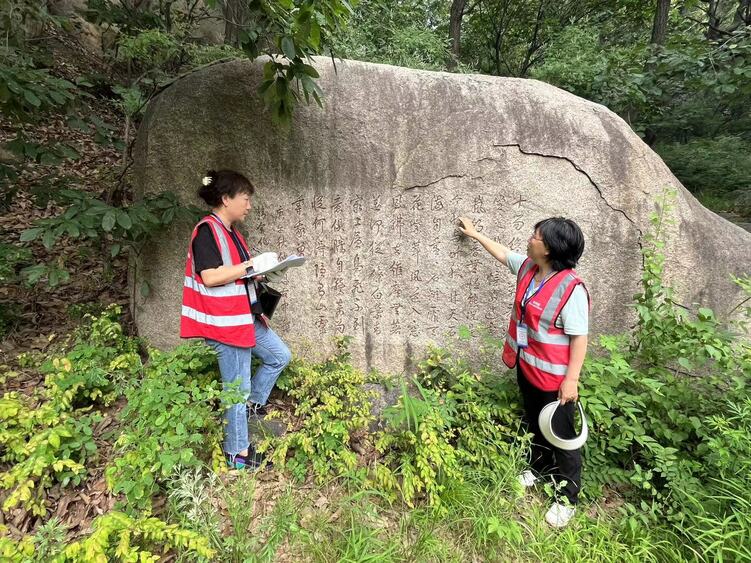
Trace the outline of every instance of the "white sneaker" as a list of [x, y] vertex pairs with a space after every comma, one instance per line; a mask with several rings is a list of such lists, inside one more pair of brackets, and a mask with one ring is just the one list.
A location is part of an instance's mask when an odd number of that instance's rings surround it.
[[518, 475], [518, 480], [523, 488], [529, 488], [534, 485], [538, 478], [529, 470], [525, 470], [522, 474]]
[[556, 502], [551, 507], [547, 512], [545, 516], [545, 519], [548, 524], [555, 528], [562, 528], [567, 525], [575, 514], [576, 508], [572, 506], [569, 506]]

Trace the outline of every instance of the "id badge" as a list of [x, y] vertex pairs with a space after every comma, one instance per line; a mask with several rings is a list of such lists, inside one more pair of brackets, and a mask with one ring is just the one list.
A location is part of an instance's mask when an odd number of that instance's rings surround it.
[[517, 323], [516, 340], [517, 346], [520, 348], [524, 348], [528, 347], [528, 328], [526, 324], [522, 323]]

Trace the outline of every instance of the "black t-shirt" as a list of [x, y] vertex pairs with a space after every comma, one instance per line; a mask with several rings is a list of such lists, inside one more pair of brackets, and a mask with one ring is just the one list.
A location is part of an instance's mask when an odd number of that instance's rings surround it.
[[[192, 247], [195, 268], [196, 272], [200, 274], [203, 270], [217, 268], [223, 265], [223, 261], [220, 250], [211, 231], [211, 227], [207, 224], [202, 224], [198, 229], [198, 233], [194, 239]], [[227, 231], [234, 243], [240, 256], [245, 260], [250, 258], [233, 231]]]
[[218, 246], [211, 231], [211, 227], [207, 224], [203, 224], [199, 226], [197, 234], [192, 243], [192, 249], [195, 268], [196, 272], [200, 274], [204, 270], [217, 268], [223, 265], [223, 260]]
[[[195, 270], [199, 275], [203, 270], [217, 268], [223, 265], [223, 261], [220, 250], [211, 231], [211, 227], [207, 224], [203, 224], [199, 226], [195, 239], [193, 239], [192, 248]], [[243, 260], [249, 259], [248, 255], [234, 231], [230, 231], [225, 228], [236, 247], [238, 252]], [[263, 312], [260, 306], [260, 302], [255, 302], [251, 307], [254, 314], [259, 314]], [[244, 282], [247, 289], [250, 280], [246, 279], [242, 281]], [[250, 295], [248, 292], [248, 298], [250, 301]]]

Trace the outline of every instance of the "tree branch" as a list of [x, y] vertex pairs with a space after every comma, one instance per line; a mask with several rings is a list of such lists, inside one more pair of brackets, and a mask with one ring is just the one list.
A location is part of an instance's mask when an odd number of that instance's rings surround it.
[[732, 33], [718, 28], [707, 22], [702, 21], [687, 15], [683, 16], [688, 20], [701, 25], [707, 27], [713, 31], [727, 36], [732, 36]]

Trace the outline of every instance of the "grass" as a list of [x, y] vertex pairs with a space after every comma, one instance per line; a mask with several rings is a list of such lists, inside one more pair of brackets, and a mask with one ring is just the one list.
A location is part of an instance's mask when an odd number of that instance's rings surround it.
[[307, 561], [315, 563], [447, 562], [485, 561], [490, 562], [552, 560], [564, 562], [660, 562], [684, 560], [675, 549], [681, 539], [664, 529], [646, 529], [618, 512], [606, 512], [597, 505], [582, 506], [569, 527], [560, 531], [551, 529], [543, 520], [550, 501], [542, 488], [524, 492], [516, 482], [519, 460], [510, 460], [502, 472], [474, 472], [465, 476], [464, 483], [454, 483], [447, 489], [442, 513], [423, 505], [413, 509], [398, 503], [389, 503], [383, 494], [353, 478], [339, 479], [320, 487], [294, 483], [273, 472], [259, 475], [243, 474], [219, 478], [196, 471], [182, 472], [173, 480], [169, 494], [170, 518], [207, 535], [218, 553], [217, 560], [236, 562]]
[[197, 531], [210, 539], [211, 547], [217, 551], [217, 560], [240, 563], [258, 563], [275, 561], [277, 552], [300, 518], [293, 493], [289, 487], [275, 500], [270, 511], [263, 513], [267, 503], [257, 503], [256, 494], [259, 483], [254, 474], [242, 472], [220, 477], [208, 470], [193, 469], [178, 471], [168, 486], [168, 514], [170, 521], [179, 523], [183, 526]]

